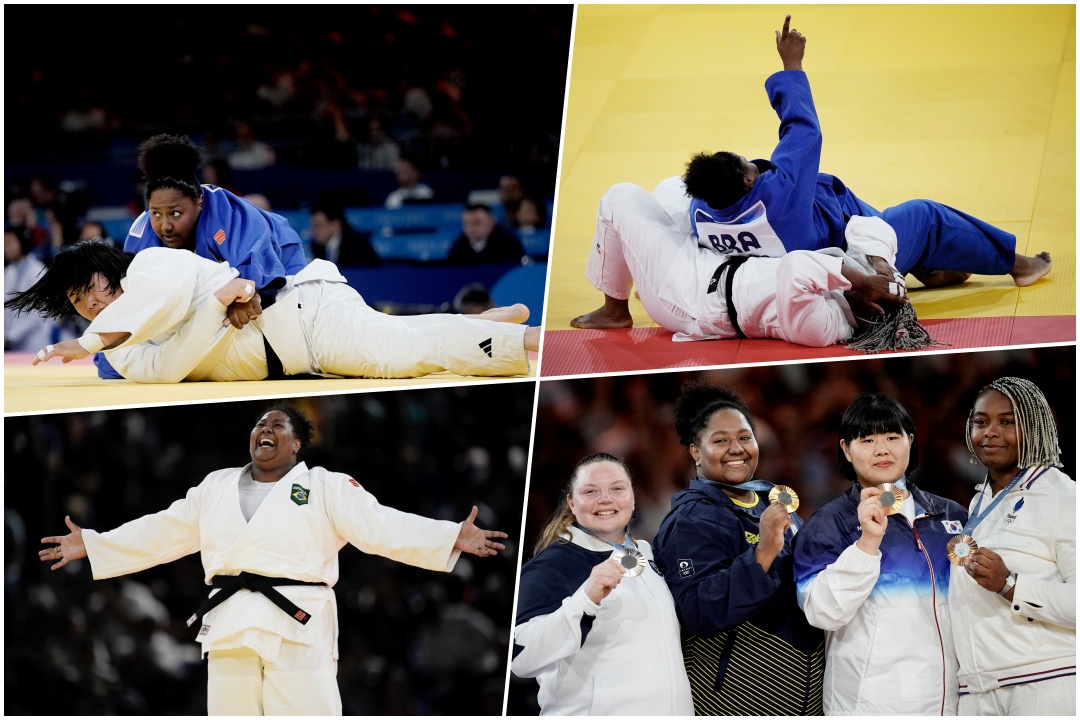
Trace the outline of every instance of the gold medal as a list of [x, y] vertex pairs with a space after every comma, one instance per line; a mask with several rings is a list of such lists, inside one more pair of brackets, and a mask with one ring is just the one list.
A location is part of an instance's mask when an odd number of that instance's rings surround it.
[[629, 577], [636, 577], [641, 574], [646, 566], [646, 561], [642, 553], [635, 549], [617, 548], [612, 556], [617, 559], [624, 571], [624, 576]]
[[793, 513], [799, 508], [799, 498], [793, 489], [783, 485], [776, 485], [770, 490], [768, 498], [770, 503], [779, 503], [784, 506], [788, 513]]
[[892, 515], [901, 511], [904, 500], [903, 491], [895, 485], [891, 483], [886, 483], [880, 486], [881, 493], [879, 498], [886, 516]]
[[978, 546], [975, 540], [971, 536], [962, 534], [953, 537], [948, 543], [946, 547], [947, 555], [949, 559], [953, 564], [962, 565], [978, 550]]

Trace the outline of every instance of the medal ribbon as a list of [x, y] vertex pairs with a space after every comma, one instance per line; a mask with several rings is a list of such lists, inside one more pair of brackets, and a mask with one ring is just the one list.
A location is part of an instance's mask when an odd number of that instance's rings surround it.
[[774, 487], [773, 483], [761, 480], [756, 478], [746, 482], [735, 485], [718, 481], [710, 480], [700, 477], [696, 478], [721, 488], [721, 489], [736, 490], [765, 491], [769, 491]]
[[584, 527], [577, 523], [573, 524], [587, 534], [603, 541], [611, 545], [615, 548], [627, 551], [637, 551], [629, 532], [628, 527], [625, 536], [624, 543], [620, 545], [620, 544], [606, 539]]
[[[1020, 470], [1011, 482], [997, 495], [984, 512], [979, 512], [985, 493], [985, 489], [981, 493], [978, 501], [975, 507], [963, 529], [963, 534], [971, 536], [974, 529], [985, 517], [987, 517], [996, 506], [1009, 492], [1012, 488], [1018, 484], [1024, 477], [1041, 466], [1034, 466], [1031, 468]], [[989, 478], [987, 478], [986, 485], [990, 484]]]

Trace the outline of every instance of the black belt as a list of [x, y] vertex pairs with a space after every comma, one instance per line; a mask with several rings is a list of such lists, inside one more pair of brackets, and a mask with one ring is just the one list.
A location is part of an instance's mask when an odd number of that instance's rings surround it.
[[311, 615], [301, 609], [276, 590], [275, 586], [295, 585], [326, 586], [323, 582], [302, 581], [288, 578], [275, 578], [244, 572], [236, 576], [219, 575], [212, 578], [212, 587], [219, 588], [219, 592], [209, 597], [187, 621], [188, 628], [198, 621], [210, 611], [242, 589], [261, 593], [291, 617], [305, 626]]
[[733, 278], [736, 270], [753, 255], [739, 255], [731, 258], [718, 266], [711, 279], [708, 287], [707, 294], [716, 293], [720, 278], [725, 269], [729, 269], [725, 279], [725, 299], [728, 315], [734, 329], [740, 338], [746, 338], [738, 323], [737, 312], [732, 299]]
[[304, 379], [323, 379], [323, 376], [307, 373], [303, 374], [287, 375], [284, 372], [282, 363], [279, 357], [269, 343], [265, 335], [263, 337], [267, 368], [267, 380], [279, 380], [287, 378], [291, 380]]

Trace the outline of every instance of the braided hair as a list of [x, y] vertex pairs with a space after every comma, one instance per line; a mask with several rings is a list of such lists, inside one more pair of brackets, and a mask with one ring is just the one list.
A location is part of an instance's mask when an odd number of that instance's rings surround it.
[[889, 304], [894, 306], [882, 317], [878, 319], [865, 320], [866, 326], [854, 336], [845, 347], [851, 350], [858, 350], [868, 354], [891, 350], [912, 350], [949, 344], [933, 340], [923, 326], [919, 323], [913, 306], [909, 304]]
[[[1001, 377], [980, 389], [976, 399], [990, 390], [996, 390], [1009, 399], [1017, 425], [1018, 445], [1018, 467], [1025, 468], [1040, 465], [1061, 467], [1058, 433], [1051, 409], [1042, 391], [1030, 380], [1014, 377]], [[966, 423], [966, 441], [969, 452], [975, 457], [971, 436], [974, 418], [974, 402]]]
[[159, 134], [150, 138], [140, 145], [138, 163], [146, 181], [146, 196], [148, 200], [154, 191], [162, 188], [175, 189], [196, 202], [201, 196], [200, 184], [197, 179], [197, 172], [202, 163], [202, 151], [186, 136], [177, 136], [165, 134]]

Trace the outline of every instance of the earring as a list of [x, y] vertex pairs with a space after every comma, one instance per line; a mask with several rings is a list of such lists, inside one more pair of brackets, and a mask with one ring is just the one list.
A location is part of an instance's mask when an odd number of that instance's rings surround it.
[[969, 461], [968, 459], [969, 464], [973, 465], [977, 465], [980, 463], [979, 462], [976, 457], [973, 454], [969, 456]]

